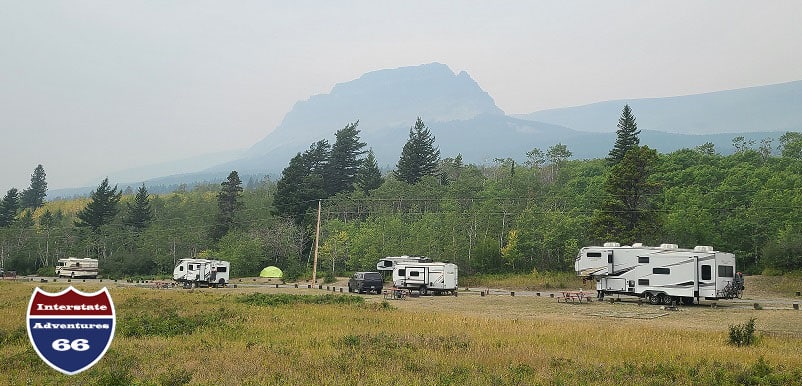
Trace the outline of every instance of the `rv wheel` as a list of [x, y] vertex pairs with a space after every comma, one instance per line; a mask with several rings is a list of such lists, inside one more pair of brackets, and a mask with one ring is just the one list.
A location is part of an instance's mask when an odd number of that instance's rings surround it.
[[658, 305], [662, 303], [662, 296], [659, 294], [650, 293], [647, 296], [649, 303], [653, 305]]
[[663, 296], [663, 304], [666, 305], [671, 305], [677, 300], [673, 297], [665, 294]]
[[419, 294], [422, 296], [426, 296], [428, 292], [426, 286], [421, 286], [419, 289]]

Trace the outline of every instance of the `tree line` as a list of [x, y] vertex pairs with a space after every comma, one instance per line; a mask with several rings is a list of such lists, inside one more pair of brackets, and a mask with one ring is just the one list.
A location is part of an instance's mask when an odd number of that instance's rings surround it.
[[735, 254], [743, 271], [780, 273], [802, 269], [802, 134], [793, 131], [782, 136], [775, 148], [769, 139], [757, 145], [735, 137], [736, 153], [720, 156], [712, 143], [663, 155], [640, 143], [634, 112], [626, 105], [619, 120], [616, 140], [606, 159], [571, 160], [571, 151], [563, 144], [528, 152], [522, 165], [507, 157], [486, 165], [464, 164], [460, 155], [441, 159], [434, 136], [419, 117], [413, 125], [394, 170], [382, 173], [370, 148], [359, 139], [358, 120], [335, 132], [333, 144], [321, 139], [292, 158], [276, 181], [267, 178], [244, 187], [235, 170], [223, 182], [165, 194], [149, 194], [145, 185], [127, 195], [104, 179], [87, 199], [46, 201], [45, 173], [39, 164], [26, 190], [9, 189], [0, 204], [0, 265], [23, 274], [51, 271], [57, 259], [70, 256], [99, 258], [104, 276], [169, 275], [178, 258], [211, 257], [230, 260], [237, 276], [255, 275], [266, 265], [277, 265], [293, 278], [311, 271], [313, 236], [318, 201], [323, 205], [318, 269], [331, 275], [373, 269], [381, 256], [422, 255], [457, 263], [465, 274], [570, 270], [579, 247], [611, 241], [648, 244], [674, 243], [684, 247], [706, 244]]

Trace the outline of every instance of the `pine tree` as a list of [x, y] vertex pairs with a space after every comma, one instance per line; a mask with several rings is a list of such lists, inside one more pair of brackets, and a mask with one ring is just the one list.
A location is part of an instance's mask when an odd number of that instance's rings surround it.
[[131, 227], [136, 231], [141, 231], [145, 229], [153, 219], [153, 212], [150, 203], [148, 192], [144, 184], [138, 189], [133, 203], [127, 203], [127, 214], [123, 221], [124, 224]]
[[409, 138], [402, 150], [401, 156], [397, 164], [394, 174], [396, 179], [412, 184], [418, 182], [422, 177], [435, 174], [437, 169], [440, 152], [434, 145], [435, 139], [423, 122], [419, 116], [414, 126], [410, 128]]
[[377, 163], [373, 150], [370, 149], [356, 177], [356, 181], [357, 185], [361, 191], [368, 195], [371, 190], [374, 190], [381, 186], [384, 182], [382, 175]]
[[305, 153], [299, 153], [291, 159], [289, 164], [282, 172], [282, 177], [277, 181], [273, 204], [274, 208], [273, 213], [277, 215], [293, 218], [297, 224], [301, 224], [304, 215], [315, 203], [319, 199], [326, 198], [324, 189], [323, 178], [320, 173], [320, 169], [324, 163], [321, 162], [321, 156], [324, 152], [321, 145], [326, 141], [322, 141], [315, 144]]
[[243, 189], [241, 185], [242, 183], [236, 171], [232, 171], [224, 182], [221, 183], [221, 190], [218, 194], [218, 211], [217, 220], [211, 232], [211, 237], [214, 242], [218, 241], [233, 228], [237, 226], [237, 214], [244, 208], [244, 204], [241, 199]]
[[341, 192], [350, 192], [354, 190], [354, 183], [362, 162], [359, 157], [366, 153], [363, 149], [367, 144], [360, 141], [358, 128], [357, 130], [358, 121], [347, 125], [342, 129], [337, 131], [335, 134], [336, 139], [334, 144], [331, 148], [324, 176], [324, 182], [326, 186], [326, 192], [327, 196], [332, 196]]
[[118, 205], [122, 195], [121, 191], [118, 192], [116, 184], [113, 189], [109, 185], [108, 178], [105, 178], [94, 192], [90, 193], [90, 202], [81, 210], [77, 214], [78, 219], [74, 224], [79, 227], [90, 227], [94, 232], [98, 232], [101, 226], [108, 224], [112, 221], [119, 211]]
[[17, 188], [11, 188], [3, 198], [2, 202], [0, 202], [0, 227], [8, 227], [14, 222], [19, 208], [19, 196]]
[[617, 241], [625, 243], [648, 241], [659, 228], [655, 195], [659, 190], [659, 185], [650, 179], [658, 157], [656, 151], [646, 146], [632, 148], [619, 163], [613, 167], [605, 183], [606, 198], [600, 211], [595, 214], [592, 222], [600, 241]]
[[33, 174], [31, 176], [31, 183], [29, 188], [22, 191], [20, 207], [24, 209], [30, 209], [34, 210], [42, 206], [43, 206], [46, 195], [47, 189], [46, 174], [42, 165], [40, 163], [35, 169]]
[[617, 126], [618, 128], [616, 132], [617, 138], [613, 148], [609, 153], [607, 160], [611, 166], [620, 162], [628, 151], [633, 148], [639, 146], [639, 138], [640, 130], [638, 130], [635, 116], [633, 115], [629, 105], [625, 105]]

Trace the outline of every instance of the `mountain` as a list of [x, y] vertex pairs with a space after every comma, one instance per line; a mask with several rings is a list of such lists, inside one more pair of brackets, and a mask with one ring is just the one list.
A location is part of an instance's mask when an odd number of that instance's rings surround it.
[[[692, 148], [708, 142], [714, 143], [718, 152], [729, 155], [733, 150], [732, 139], [738, 135], [758, 143], [765, 138], [776, 139], [786, 131], [802, 129], [802, 81], [775, 85], [678, 97], [611, 101], [569, 108], [547, 110], [521, 116], [507, 116], [466, 72], [455, 73], [445, 64], [433, 63], [422, 65], [369, 72], [357, 79], [335, 85], [329, 93], [317, 95], [296, 103], [280, 124], [262, 140], [239, 154], [223, 153], [171, 165], [155, 165], [160, 174], [154, 174], [153, 168], [114, 173], [120, 187], [137, 186], [144, 182], [150, 188], [168, 190], [176, 186], [192, 187], [193, 183], [222, 181], [231, 170], [237, 170], [241, 176], [259, 180], [266, 175], [275, 181], [294, 155], [307, 149], [314, 142], [325, 138], [333, 144], [335, 132], [358, 119], [361, 139], [373, 149], [380, 167], [386, 170], [394, 169], [411, 128], [419, 115], [434, 135], [443, 158], [461, 154], [466, 163], [487, 164], [498, 158], [512, 158], [523, 162], [526, 153], [536, 147], [544, 151], [558, 143], [565, 144], [576, 159], [605, 158], [614, 143], [616, 125], [624, 104], [631, 105], [641, 131], [641, 143], [665, 153], [684, 148]], [[61, 192], [63, 197], [91, 191], [95, 186]]]
[[639, 129], [686, 134], [712, 134], [772, 131], [793, 131], [802, 129], [802, 80], [787, 83], [685, 96], [643, 99], [635, 99], [601, 102], [582, 106], [545, 110], [523, 115], [515, 115], [519, 118], [569, 127], [575, 130], [589, 132], [614, 132], [623, 106], [628, 103], [636, 117]]
[[469, 121], [479, 116], [486, 116], [505, 119], [504, 112], [496, 106], [493, 100], [466, 72], [454, 73], [447, 65], [437, 63], [382, 70], [367, 73], [355, 80], [335, 85], [330, 93], [312, 96], [307, 101], [298, 101], [277, 128], [249, 149], [242, 159], [222, 164], [206, 170], [211, 171], [235, 170], [248, 172], [267, 170], [271, 173], [280, 172], [297, 152], [307, 149], [309, 145], [321, 139], [327, 139], [332, 143], [334, 133], [348, 124], [358, 120], [362, 138], [376, 152], [379, 162], [389, 163], [390, 151], [397, 156], [408, 136], [408, 130], [414, 123], [417, 117], [421, 117], [428, 126], [433, 127], [442, 122]]

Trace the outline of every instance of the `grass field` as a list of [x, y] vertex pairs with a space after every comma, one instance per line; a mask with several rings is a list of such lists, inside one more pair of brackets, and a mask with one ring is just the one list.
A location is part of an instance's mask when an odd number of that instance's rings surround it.
[[[782, 284], [783, 293], [773, 293], [776, 282], [785, 278], [755, 277], [741, 302], [720, 301], [714, 309], [709, 302], [672, 311], [631, 301], [559, 304], [545, 292], [540, 296], [481, 295], [477, 292], [463, 292], [456, 296], [417, 297], [387, 301], [380, 296], [354, 296], [314, 289], [239, 284], [237, 288], [188, 290], [143, 288], [127, 284], [107, 283], [117, 309], [117, 334], [106, 356], [89, 370], [74, 376], [61, 375], [40, 360], [29, 342], [25, 328], [25, 311], [34, 286], [53, 293], [64, 289], [67, 283], [0, 282], [0, 384], [135, 384], [158, 385], [204, 384], [349, 385], [376, 384], [433, 385], [672, 384], [802, 384], [802, 314], [790, 306], [800, 299], [785, 292], [802, 287], [802, 279]], [[728, 326], [747, 322], [751, 317], [756, 320], [758, 342], [755, 346], [739, 347], [728, 344]], [[97, 291], [103, 284], [75, 284], [82, 291]], [[481, 284], [491, 287], [506, 287], [488, 281]], [[527, 290], [550, 290], [527, 285]]]

